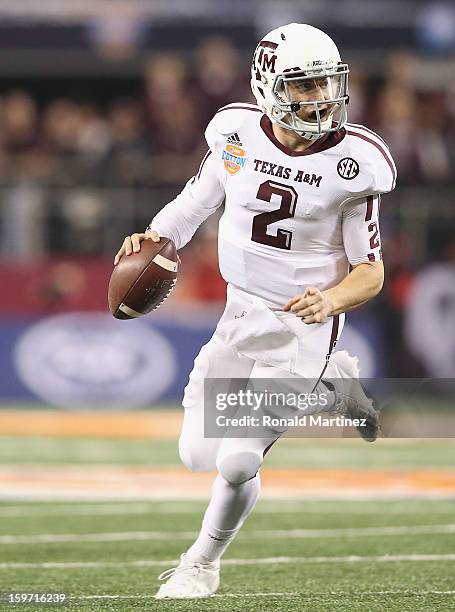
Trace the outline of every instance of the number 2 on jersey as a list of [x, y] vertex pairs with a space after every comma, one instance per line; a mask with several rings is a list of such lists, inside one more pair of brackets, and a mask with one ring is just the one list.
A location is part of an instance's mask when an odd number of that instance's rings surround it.
[[368, 229], [369, 233], [374, 232], [369, 241], [370, 247], [370, 249], [374, 249], [380, 246], [380, 243], [378, 238], [379, 230], [376, 222], [373, 222], [368, 225]]
[[281, 199], [281, 207], [275, 210], [258, 214], [253, 218], [252, 233], [251, 237], [252, 241], [282, 249], [291, 250], [292, 233], [291, 231], [278, 228], [275, 235], [267, 234], [267, 229], [270, 224], [289, 218], [294, 217], [298, 194], [293, 187], [272, 181], [268, 180], [261, 184], [257, 193], [256, 198], [266, 202], [271, 202], [272, 195], [278, 195]]

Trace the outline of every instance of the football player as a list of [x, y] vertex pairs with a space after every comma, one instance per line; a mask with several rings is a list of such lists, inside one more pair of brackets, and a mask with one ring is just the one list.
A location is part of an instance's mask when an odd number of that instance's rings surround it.
[[[269, 379], [297, 375], [301, 380], [359, 376], [355, 361], [344, 353], [332, 351], [343, 327], [345, 313], [372, 299], [383, 287], [383, 269], [378, 220], [381, 194], [393, 190], [397, 174], [390, 150], [381, 138], [366, 127], [347, 123], [348, 69], [331, 37], [309, 25], [293, 23], [272, 30], [258, 44], [252, 61], [251, 86], [258, 104], [234, 103], [221, 108], [209, 123], [205, 135], [209, 147], [196, 175], [189, 180], [182, 192], [156, 215], [146, 232], [127, 236], [115, 259], [139, 251], [142, 239], [160, 240], [160, 236], [170, 237], [179, 249], [189, 241], [200, 224], [224, 202], [225, 206], [219, 225], [219, 263], [222, 276], [228, 284], [226, 309], [212, 338], [197, 356], [184, 397], [184, 421], [179, 444], [180, 458], [191, 471], [218, 470], [199, 536], [181, 557], [179, 566], [160, 575], [164, 582], [155, 598], [205, 598], [216, 592], [219, 584], [220, 558], [256, 504], [260, 488], [259, 470], [265, 453], [283, 432], [271, 431], [264, 437], [204, 438], [204, 378]], [[360, 434], [368, 441], [377, 438], [377, 416], [362, 391], [354, 387], [348, 393], [335, 387], [330, 391], [333, 411], [342, 402], [348, 415], [365, 415], [367, 424]]]

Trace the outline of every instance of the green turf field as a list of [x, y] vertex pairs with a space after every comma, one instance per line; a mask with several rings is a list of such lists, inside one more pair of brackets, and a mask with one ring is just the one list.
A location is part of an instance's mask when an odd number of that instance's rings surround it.
[[[420, 467], [425, 468], [455, 468], [455, 440], [449, 439], [415, 440], [411, 439], [407, 440], [382, 439], [373, 444], [367, 445], [359, 439], [329, 440], [294, 439], [280, 440], [267, 456], [265, 466], [276, 467], [325, 468], [392, 469]], [[72, 464], [83, 465], [87, 464], [108, 465], [181, 465], [176, 440], [147, 440], [79, 438], [0, 436], [0, 464], [40, 464], [51, 465]]]
[[[155, 601], [152, 597], [158, 586], [157, 575], [174, 564], [180, 553], [190, 545], [198, 530], [205, 503], [191, 500], [154, 502], [133, 500], [89, 502], [43, 502], [12, 500], [0, 500], [0, 592], [67, 592], [71, 599], [67, 609], [89, 611], [105, 610], [122, 611], [150, 609], [166, 611], [228, 611], [389, 612], [455, 610], [455, 499], [404, 499], [382, 500], [262, 500], [227, 553], [222, 568], [222, 583], [219, 593], [208, 600], [182, 601]], [[271, 467], [324, 467], [401, 470], [416, 467], [454, 468], [454, 444], [450, 441], [388, 441], [369, 446], [352, 439], [340, 442], [291, 440], [276, 446], [266, 459]], [[176, 442], [152, 441], [0, 437], [0, 467], [28, 464], [178, 465]], [[17, 606], [2, 604], [1, 609], [50, 610], [42, 605]]]
[[70, 596], [72, 610], [137, 610], [151, 607], [161, 610], [239, 610], [384, 611], [455, 610], [455, 538], [454, 507], [452, 501], [308, 502], [262, 502], [226, 555], [222, 575], [222, 585], [218, 595], [205, 601], [185, 602], [155, 602], [151, 597], [158, 584], [155, 577], [172, 563], [190, 542], [198, 527], [203, 504], [185, 501], [181, 503], [40, 503], [4, 503], [0, 504], [1, 550], [0, 571], [2, 590], [67, 592]]

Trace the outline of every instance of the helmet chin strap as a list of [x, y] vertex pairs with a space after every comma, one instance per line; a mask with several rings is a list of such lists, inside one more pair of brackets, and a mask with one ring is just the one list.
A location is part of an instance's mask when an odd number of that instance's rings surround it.
[[299, 131], [294, 129], [293, 131], [298, 135], [303, 138], [310, 141], [315, 141], [327, 134], [325, 133], [320, 133], [309, 132]]

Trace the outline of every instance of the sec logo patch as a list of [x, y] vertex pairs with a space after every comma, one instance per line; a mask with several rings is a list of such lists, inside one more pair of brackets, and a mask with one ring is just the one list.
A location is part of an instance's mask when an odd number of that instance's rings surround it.
[[347, 180], [351, 180], [357, 177], [359, 173], [359, 165], [356, 160], [348, 157], [342, 159], [338, 162], [337, 169], [338, 173], [340, 177]]

